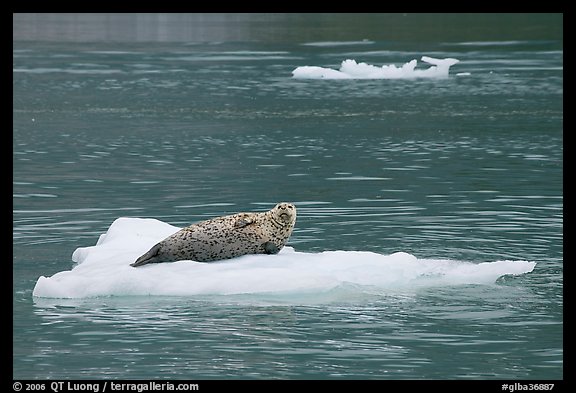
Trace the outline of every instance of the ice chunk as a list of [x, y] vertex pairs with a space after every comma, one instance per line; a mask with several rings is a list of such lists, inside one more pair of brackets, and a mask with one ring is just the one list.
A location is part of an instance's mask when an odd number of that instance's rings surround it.
[[298, 67], [292, 71], [293, 78], [303, 79], [401, 79], [424, 78], [444, 78], [449, 76], [449, 70], [451, 66], [459, 62], [459, 60], [453, 58], [439, 59], [426, 56], [422, 56], [421, 61], [432, 65], [426, 69], [416, 69], [417, 65], [417, 60], [415, 59], [408, 62], [399, 67], [393, 64], [379, 67], [362, 62], [357, 64], [356, 60], [348, 59], [343, 61], [339, 70], [314, 66], [304, 66]]
[[318, 253], [300, 252], [286, 246], [277, 255], [247, 255], [235, 259], [210, 263], [187, 261], [153, 264], [137, 268], [131, 267], [130, 263], [156, 243], [180, 229], [158, 220], [134, 218], [118, 218], [93, 247], [77, 248], [72, 259], [78, 263], [70, 269], [57, 273], [50, 277], [40, 276], [32, 293], [36, 297], [59, 298], [81, 298], [103, 296], [156, 295], [177, 296], [258, 294], [285, 294], [298, 295], [324, 292], [343, 287], [359, 289], [364, 288], [380, 291], [415, 289], [423, 287], [468, 284], [494, 284], [499, 277], [509, 274], [516, 275], [531, 272], [537, 264], [527, 261], [503, 261], [476, 263], [452, 260], [422, 259], [405, 252], [398, 252], [388, 255], [363, 251], [327, 251]]

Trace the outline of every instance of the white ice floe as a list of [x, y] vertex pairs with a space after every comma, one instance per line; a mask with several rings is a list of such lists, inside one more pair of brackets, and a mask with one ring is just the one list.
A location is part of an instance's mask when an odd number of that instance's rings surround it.
[[292, 71], [293, 77], [301, 79], [402, 79], [425, 78], [444, 78], [448, 77], [450, 67], [460, 61], [454, 58], [438, 59], [426, 56], [424, 56], [420, 59], [431, 66], [425, 69], [416, 69], [417, 65], [416, 59], [410, 61], [399, 67], [393, 64], [379, 67], [362, 62], [358, 63], [354, 60], [349, 59], [342, 62], [339, 70], [314, 66], [304, 66], [298, 67]]
[[278, 255], [249, 255], [226, 261], [207, 263], [188, 261], [154, 264], [136, 268], [129, 265], [154, 244], [180, 229], [156, 219], [120, 218], [113, 222], [106, 233], [100, 236], [96, 246], [77, 248], [71, 259], [78, 263], [69, 270], [59, 272], [50, 277], [40, 276], [32, 293], [35, 297], [58, 298], [82, 298], [104, 296], [156, 295], [167, 296], [177, 296], [261, 294], [278, 294], [284, 296], [308, 294], [320, 294], [343, 287], [374, 291], [390, 291], [465, 284], [493, 284], [502, 275], [517, 275], [530, 272], [534, 269], [535, 263], [526, 261], [502, 261], [478, 263], [437, 259], [421, 259], [402, 251], [388, 255], [362, 251], [328, 251], [316, 253], [300, 252], [286, 246]]

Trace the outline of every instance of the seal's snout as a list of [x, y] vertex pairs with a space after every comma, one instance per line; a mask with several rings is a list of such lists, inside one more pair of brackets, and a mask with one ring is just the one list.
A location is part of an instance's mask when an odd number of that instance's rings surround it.
[[277, 204], [269, 213], [271, 218], [275, 223], [278, 226], [285, 228], [293, 228], [295, 224], [296, 218], [296, 207], [290, 203], [283, 202]]
[[294, 205], [290, 203], [283, 202], [276, 205], [274, 209], [276, 217], [283, 222], [289, 224], [295, 221], [296, 217], [296, 209]]

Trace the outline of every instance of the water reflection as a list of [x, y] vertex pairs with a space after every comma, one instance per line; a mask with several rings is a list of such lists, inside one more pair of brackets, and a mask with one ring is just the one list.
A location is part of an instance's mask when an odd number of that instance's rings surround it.
[[[523, 313], [526, 308], [537, 309], [545, 305], [546, 300], [523, 288], [503, 286], [470, 286], [465, 292], [467, 297], [462, 297], [462, 288], [444, 288], [439, 290], [371, 297], [358, 304], [347, 302], [310, 306], [262, 304], [262, 299], [220, 297], [205, 301], [179, 298], [109, 298], [74, 300], [58, 299], [34, 299], [34, 312], [44, 333], [36, 342], [36, 351], [21, 358], [23, 362], [42, 359], [52, 376], [60, 376], [75, 370], [74, 357], [91, 355], [91, 365], [82, 371], [87, 378], [109, 370], [112, 377], [146, 378], [151, 366], [165, 376], [180, 375], [193, 368], [196, 377], [221, 378], [223, 369], [228, 377], [247, 378], [306, 378], [321, 375], [345, 378], [410, 378], [416, 368], [424, 367], [427, 378], [468, 375], [489, 376], [491, 365], [468, 369], [469, 357], [492, 359], [493, 366], [508, 367], [510, 355], [525, 348], [527, 338], [544, 323], [553, 326], [559, 323], [553, 316], [545, 312], [527, 320]], [[69, 356], [69, 362], [59, 362], [59, 369], [50, 368], [51, 358], [63, 355]], [[511, 336], [505, 333], [502, 326], [512, 326], [523, 334]], [[495, 353], [500, 351], [504, 342], [507, 356], [493, 358]], [[452, 355], [434, 366], [447, 352]], [[453, 363], [447, 375], [445, 370], [447, 363]], [[458, 302], [450, 303], [445, 299], [455, 299], [456, 291]], [[529, 370], [522, 368], [521, 374], [526, 376]], [[552, 354], [543, 354], [542, 360], [549, 358]], [[295, 369], [294, 361], [304, 366]]]
[[368, 45], [375, 40], [424, 42], [478, 41], [461, 43], [468, 46], [521, 45], [526, 39], [562, 39], [563, 14], [473, 14], [451, 13], [417, 14], [371, 13], [367, 14], [325, 13], [304, 14], [294, 13], [242, 13], [192, 14], [180, 13], [164, 14], [160, 13], [84, 14], [39, 14], [13, 14], [13, 33], [15, 40], [35, 40], [88, 42], [101, 41], [124, 42], [189, 42], [192, 46], [194, 42], [251, 41], [284, 42], [301, 42], [315, 48]]

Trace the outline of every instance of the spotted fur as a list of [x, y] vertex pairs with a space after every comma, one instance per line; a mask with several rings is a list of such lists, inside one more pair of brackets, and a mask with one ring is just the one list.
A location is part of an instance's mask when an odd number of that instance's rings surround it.
[[296, 207], [289, 203], [279, 203], [270, 211], [259, 213], [241, 213], [215, 218], [197, 223], [184, 228], [153, 246], [149, 251], [137, 259], [131, 266], [136, 267], [151, 263], [171, 262], [181, 260], [191, 260], [201, 262], [209, 262], [233, 258], [248, 254], [274, 254], [279, 252], [287, 242], [293, 230], [296, 219]]

